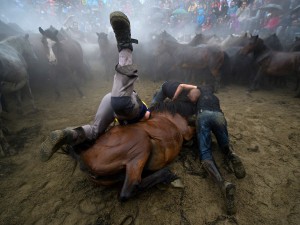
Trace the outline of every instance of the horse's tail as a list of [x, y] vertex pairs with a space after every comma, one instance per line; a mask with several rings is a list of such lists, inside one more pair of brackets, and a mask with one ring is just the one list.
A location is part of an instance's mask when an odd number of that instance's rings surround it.
[[225, 85], [229, 84], [231, 75], [231, 61], [229, 56], [224, 50], [223, 54], [224, 52], [224, 58], [223, 63], [220, 69], [221, 77], [221, 82], [224, 86]]

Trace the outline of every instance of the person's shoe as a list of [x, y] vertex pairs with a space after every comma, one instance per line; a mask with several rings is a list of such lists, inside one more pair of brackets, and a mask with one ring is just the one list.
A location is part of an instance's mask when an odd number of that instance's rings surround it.
[[110, 14], [110, 22], [116, 37], [117, 43], [118, 48], [119, 52], [123, 49], [130, 49], [131, 51], [133, 50], [132, 43], [136, 43], [137, 45], [138, 41], [135, 39], [131, 39], [130, 21], [129, 20], [128, 18], [123, 12], [119, 11], [115, 11]]
[[246, 172], [243, 164], [241, 160], [237, 155], [233, 153], [230, 157], [230, 161], [232, 165], [233, 170], [236, 177], [236, 178], [241, 179], [245, 177], [246, 176]]
[[225, 181], [224, 184], [224, 190], [225, 200], [226, 210], [228, 215], [232, 215], [236, 213], [236, 209], [234, 197], [236, 188], [235, 185], [229, 182]]
[[40, 151], [40, 160], [44, 162], [49, 160], [55, 152], [65, 144], [68, 144], [73, 138], [73, 133], [74, 131], [69, 129], [66, 129], [62, 130], [58, 130], [52, 131], [45, 141], [42, 143]]

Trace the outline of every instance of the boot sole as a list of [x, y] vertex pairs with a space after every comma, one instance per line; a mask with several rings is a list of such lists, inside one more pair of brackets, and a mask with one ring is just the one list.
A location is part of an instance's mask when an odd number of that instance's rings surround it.
[[230, 162], [232, 163], [232, 168], [233, 166], [234, 173], [236, 177], [236, 178], [241, 179], [245, 177], [246, 176], [246, 172], [242, 162], [241, 161], [239, 157], [235, 156], [235, 157], [234, 161]]
[[115, 11], [110, 14], [110, 22], [114, 30], [118, 30], [126, 28], [129, 28], [130, 30], [130, 22], [128, 18], [124, 13], [119, 11]]
[[226, 205], [227, 214], [230, 215], [232, 215], [236, 213], [235, 201], [234, 198], [236, 190], [236, 188], [234, 184], [228, 184], [226, 187], [225, 193]]
[[61, 144], [60, 144], [63, 140], [65, 136], [63, 131], [61, 130], [57, 130], [59, 131], [54, 131], [50, 133], [50, 134], [44, 142], [42, 143], [40, 151], [40, 160], [44, 162], [49, 160], [52, 156], [61, 146]]

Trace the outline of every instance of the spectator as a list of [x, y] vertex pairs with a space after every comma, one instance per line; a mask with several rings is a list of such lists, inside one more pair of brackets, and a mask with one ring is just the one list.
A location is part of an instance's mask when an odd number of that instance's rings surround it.
[[243, 1], [241, 6], [237, 11], [236, 13], [239, 24], [239, 27], [240, 31], [246, 31], [248, 27], [247, 28], [249, 18], [250, 16], [250, 7], [249, 9], [248, 5], [246, 1]]

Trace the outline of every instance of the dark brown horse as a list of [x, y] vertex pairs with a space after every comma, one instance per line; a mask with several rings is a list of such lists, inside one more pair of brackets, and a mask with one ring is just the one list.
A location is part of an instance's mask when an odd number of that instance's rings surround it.
[[[83, 52], [80, 44], [76, 41], [70, 38], [64, 38], [63, 35], [61, 41], [59, 38], [59, 34], [58, 30], [51, 26], [51, 27], [45, 30], [39, 27], [39, 31], [43, 36], [42, 42], [47, 53], [48, 58], [49, 62], [52, 66], [52, 72], [54, 77], [56, 75], [55, 81], [58, 82], [58, 76], [65, 75], [69, 76], [68, 82], [72, 82], [73, 85], [76, 89], [82, 98], [83, 94], [79, 86], [79, 80], [85, 77], [86, 73], [85, 69], [86, 67], [84, 63], [83, 56]], [[58, 89], [56, 91], [58, 97], [61, 95]], [[59, 85], [55, 85], [56, 89]]]
[[173, 62], [173, 66], [183, 71], [188, 71], [193, 73], [197, 76], [200, 76], [203, 71], [208, 71], [214, 80], [214, 85], [216, 91], [219, 88], [221, 77], [222, 76], [226, 77], [230, 70], [230, 61], [227, 53], [222, 50], [219, 46], [213, 45], [201, 45], [195, 47], [173, 41], [168, 37], [170, 36], [167, 32], [163, 32], [159, 38], [160, 41], [158, 45], [158, 54], [161, 54], [165, 52], [169, 53]]
[[[81, 168], [86, 171], [93, 182], [100, 185], [111, 185], [119, 182], [123, 182], [123, 186], [120, 195], [120, 200], [124, 201], [138, 193], [160, 182], [168, 183], [173, 181], [177, 177], [166, 168], [164, 168], [176, 158], [180, 151], [184, 140], [190, 140], [193, 136], [195, 132], [195, 128], [188, 125], [187, 116], [195, 112], [194, 107], [186, 107], [186, 105], [177, 105], [185, 103], [175, 103], [171, 102], [157, 105], [155, 109], [152, 109], [152, 118], [147, 121], [124, 126], [114, 126], [103, 135], [99, 137], [93, 145], [86, 150], [80, 150], [78, 159], [81, 163]], [[181, 114], [175, 112], [181, 110]], [[149, 176], [144, 176], [146, 172]]]
[[251, 36], [248, 41], [248, 44], [244, 46], [244, 47], [241, 51], [242, 54], [246, 54], [253, 53], [253, 57], [259, 68], [251, 86], [250, 91], [251, 91], [257, 88], [257, 85], [262, 76], [276, 76], [278, 77], [290, 75], [296, 77], [297, 81], [296, 91], [297, 91], [296, 97], [300, 97], [300, 86], [299, 82], [300, 76], [300, 52], [280, 52], [274, 51], [267, 47], [264, 43], [264, 41], [257, 36]]
[[294, 43], [290, 46], [289, 51], [291, 52], [300, 51], [300, 37], [295, 37]]

